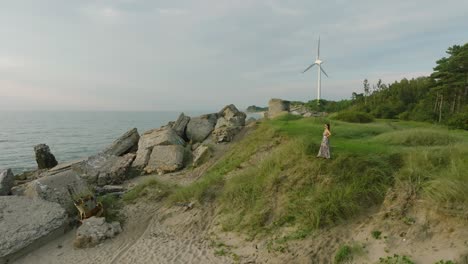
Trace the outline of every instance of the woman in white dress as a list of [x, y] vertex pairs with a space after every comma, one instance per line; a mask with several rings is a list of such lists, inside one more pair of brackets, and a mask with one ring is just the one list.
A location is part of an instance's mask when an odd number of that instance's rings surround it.
[[319, 152], [318, 153], [317, 157], [325, 158], [326, 159], [330, 159], [330, 152], [329, 137], [331, 136], [330, 125], [331, 124], [326, 124], [325, 123], [324, 128], [323, 136]]

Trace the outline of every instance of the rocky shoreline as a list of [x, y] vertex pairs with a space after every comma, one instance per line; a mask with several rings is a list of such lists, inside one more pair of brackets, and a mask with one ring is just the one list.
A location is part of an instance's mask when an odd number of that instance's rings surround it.
[[[110, 192], [122, 194], [124, 190], [119, 185], [134, 177], [150, 174], [164, 174], [178, 171], [191, 166], [199, 166], [209, 157], [212, 144], [221, 144], [230, 142], [236, 134], [240, 132], [246, 124], [246, 115], [231, 104], [226, 106], [218, 112], [194, 117], [190, 117], [181, 113], [178, 119], [164, 126], [147, 131], [140, 135], [136, 128], [125, 133], [102, 151], [85, 159], [58, 164], [48, 146], [44, 144], [37, 145], [34, 149], [38, 166], [37, 170], [15, 175], [8, 169], [0, 171], [0, 251], [0, 263], [8, 263], [35, 248], [40, 244], [61, 234], [77, 224], [76, 198], [72, 194], [90, 194], [94, 197], [98, 194]], [[119, 222], [105, 223], [102, 217], [93, 216], [84, 220], [76, 232], [75, 247], [86, 247], [95, 245], [105, 239], [117, 235], [121, 230]], [[101, 230], [111, 230], [111, 232], [104, 232]]]

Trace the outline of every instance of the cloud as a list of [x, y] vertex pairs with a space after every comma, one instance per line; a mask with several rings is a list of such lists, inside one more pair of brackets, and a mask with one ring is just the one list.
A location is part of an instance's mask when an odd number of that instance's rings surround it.
[[178, 16], [187, 14], [188, 12], [187, 10], [175, 8], [157, 8], [157, 12], [162, 15], [169, 16]]
[[15, 57], [5, 56], [4, 57], [0, 56], [0, 71], [3, 70], [12, 70], [21, 68], [25, 66], [25, 62], [24, 59]]
[[79, 8], [80, 12], [81, 13], [85, 15], [87, 17], [96, 21], [103, 22], [118, 22], [124, 17], [125, 13], [124, 11], [112, 6], [106, 6], [98, 5], [94, 4]]

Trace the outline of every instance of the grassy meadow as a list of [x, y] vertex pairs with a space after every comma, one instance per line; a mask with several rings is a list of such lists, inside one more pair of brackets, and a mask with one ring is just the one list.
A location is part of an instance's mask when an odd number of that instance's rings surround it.
[[[459, 130], [449, 130], [445, 127], [425, 123], [389, 120], [377, 120], [370, 123], [360, 124], [316, 118], [303, 118], [287, 115], [276, 119], [259, 122], [256, 129], [233, 147], [197, 181], [186, 187], [173, 188], [168, 196], [170, 202], [197, 201], [201, 203], [214, 203], [221, 217], [223, 228], [228, 231], [239, 231], [253, 236], [267, 234], [280, 227], [288, 226], [297, 230], [294, 236], [303, 237], [318, 228], [335, 225], [361, 213], [371, 207], [380, 205], [390, 187], [398, 185], [410, 188], [421, 198], [438, 205], [464, 211], [468, 206], [468, 132]], [[331, 122], [331, 144], [332, 160], [317, 159], [324, 122]]]

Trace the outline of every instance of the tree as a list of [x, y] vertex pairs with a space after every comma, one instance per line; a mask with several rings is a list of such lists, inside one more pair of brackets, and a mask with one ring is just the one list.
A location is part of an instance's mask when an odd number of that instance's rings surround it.
[[365, 103], [367, 106], [367, 97], [369, 96], [370, 92], [370, 87], [369, 83], [367, 79], [364, 79], [363, 83], [364, 89]]

